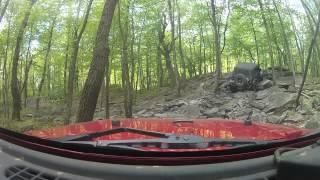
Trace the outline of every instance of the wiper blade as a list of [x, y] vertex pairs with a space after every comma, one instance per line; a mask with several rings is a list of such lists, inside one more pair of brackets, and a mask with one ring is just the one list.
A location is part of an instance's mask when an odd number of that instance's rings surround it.
[[[276, 141], [245, 140], [233, 139], [203, 138], [205, 137], [194, 135], [179, 135], [171, 133], [164, 133], [131, 128], [117, 128], [109, 130], [96, 132], [74, 136], [66, 137], [54, 140], [56, 141], [68, 144], [88, 145], [97, 148], [109, 148], [131, 150], [136, 150], [143, 151], [142, 148], [154, 147], [162, 149], [203, 149], [212, 147], [216, 146], [220, 146], [237, 147], [263, 145], [268, 144]], [[148, 136], [155, 137], [150, 139], [143, 139], [121, 140], [103, 140], [105, 141], [98, 140], [96, 141], [92, 139], [99, 137], [123, 132], [129, 132]]]
[[143, 135], [155, 137], [160, 138], [166, 138], [171, 135], [167, 133], [156, 132], [154, 131], [149, 131], [140, 129], [130, 128], [117, 128], [108, 130], [102, 131], [100, 131], [84, 134], [73, 136], [71, 136], [55, 139], [52, 140], [63, 142], [68, 141], [89, 141], [89, 140], [103, 136], [120, 133], [125, 132], [129, 132]]
[[99, 141], [67, 141], [65, 142], [61, 142], [59, 143], [74, 145], [78, 146], [82, 146], [96, 148], [101, 148], [111, 150], [121, 150], [140, 151], [144, 151], [144, 150], [137, 148], [132, 147], [125, 145], [111, 145], [113, 144], [105, 145], [103, 144]]
[[210, 139], [203, 138], [199, 136], [187, 135], [175, 136], [177, 135], [172, 135], [167, 138], [145, 139], [121, 140], [86, 141], [68, 141], [62, 142], [68, 144], [77, 144], [90, 145], [94, 147], [100, 148], [111, 147], [124, 148], [132, 150], [143, 150], [140, 148], [148, 148], [153, 147], [163, 149], [204, 149], [216, 146], [238, 147], [256, 145], [264, 145], [269, 143], [272, 141], [264, 141], [248, 140], [226, 139], [218, 139], [214, 138]]

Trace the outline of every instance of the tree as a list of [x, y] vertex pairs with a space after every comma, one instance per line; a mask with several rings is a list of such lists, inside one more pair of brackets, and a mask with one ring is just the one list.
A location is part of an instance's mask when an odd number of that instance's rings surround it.
[[282, 33], [285, 49], [287, 54], [290, 62], [291, 63], [292, 79], [293, 77], [292, 82], [293, 87], [295, 84], [295, 74], [294, 63], [294, 59], [293, 59], [289, 43], [286, 31], [284, 30], [287, 28], [285, 28], [283, 20], [278, 9], [278, 7], [275, 1], [276, 0], [272, 0], [274, 6], [277, 13], [277, 17], [278, 16], [281, 28], [281, 35]]
[[36, 102], [36, 109], [39, 110], [40, 99], [42, 90], [46, 76], [48, 72], [47, 71], [48, 68], [50, 55], [52, 44], [53, 33], [56, 22], [56, 17], [53, 17], [51, 24], [49, 28], [49, 34], [47, 46], [45, 56], [44, 62], [42, 75], [38, 88], [38, 96]]
[[299, 99], [300, 99], [303, 89], [306, 79], [308, 73], [308, 69], [309, 67], [310, 61], [314, 47], [316, 44], [319, 33], [320, 25], [320, 12], [319, 10], [318, 19], [318, 20], [316, 24], [316, 29], [313, 37], [310, 44], [307, 57], [306, 62], [305, 70], [303, 76], [302, 82], [299, 89], [298, 94], [296, 101], [296, 107], [298, 107], [300, 103]]
[[265, 10], [263, 4], [261, 0], [258, 0], [259, 5], [261, 13], [261, 16], [263, 21], [264, 27], [266, 31], [266, 35], [268, 44], [268, 51], [271, 64], [273, 77], [275, 77], [274, 74], [274, 63], [273, 50], [271, 42], [271, 36], [269, 26], [267, 22], [267, 20], [265, 16]]
[[6, 0], [6, 1], [3, 7], [0, 12], [0, 24], [6, 11], [9, 4], [10, 0]]
[[17, 37], [15, 49], [12, 61], [11, 80], [11, 91], [13, 102], [12, 119], [15, 120], [20, 120], [21, 100], [21, 96], [19, 88], [19, 84], [17, 75], [18, 71], [18, 63], [20, 54], [20, 50], [21, 46], [23, 40], [24, 32], [28, 24], [29, 19], [33, 5], [36, 3], [36, 0], [30, 0], [29, 3], [28, 7], [24, 15], [24, 18], [20, 26]]
[[228, 25], [228, 22], [230, 10], [229, 0], [227, 3], [228, 8], [228, 12], [224, 29], [223, 36], [223, 45], [221, 49], [221, 35], [220, 31], [221, 27], [221, 16], [218, 20], [218, 15], [217, 4], [216, 0], [211, 0], [211, 10], [212, 12], [211, 17], [211, 21], [213, 26], [214, 32], [214, 37], [215, 57], [216, 84], [215, 88], [216, 87], [215, 91], [216, 91], [220, 88], [219, 87], [220, 80], [222, 76], [222, 66], [221, 55], [224, 50], [225, 45], [226, 33]]
[[[124, 90], [124, 102], [125, 116], [129, 118], [133, 117], [132, 116], [132, 98], [133, 100], [132, 93], [132, 82], [130, 78], [129, 66], [128, 57], [128, 49], [129, 43], [128, 45], [129, 31], [129, 11], [130, 7], [129, 6], [130, 3], [128, 1], [126, 5], [125, 3], [125, 11], [122, 11], [121, 12], [120, 3], [118, 6], [118, 14], [119, 26], [120, 34], [122, 42], [121, 57], [122, 77], [122, 87]], [[124, 16], [123, 18], [119, 15], [123, 12]], [[124, 19], [124, 24], [122, 25], [121, 19], [123, 19]]]
[[107, 65], [109, 52], [108, 43], [109, 32], [110, 32], [113, 16], [115, 8], [119, 0], [106, 0], [105, 3], [97, 32], [94, 50], [93, 53], [93, 58], [90, 67], [88, 75], [81, 95], [77, 117], [77, 122], [89, 121], [93, 119], [93, 116], [97, 102], [97, 100], [102, 83], [105, 71]]
[[[66, 103], [67, 113], [65, 119], [65, 124], [69, 124], [70, 122], [69, 118], [71, 117], [72, 113], [72, 106], [73, 100], [74, 86], [76, 71], [76, 67], [79, 50], [79, 45], [82, 38], [82, 36], [86, 28], [93, 0], [90, 0], [88, 4], [87, 5], [86, 11], [82, 25], [79, 32], [79, 27], [75, 27], [73, 34], [72, 50], [71, 59], [69, 67], [68, 87], [67, 92]], [[81, 1], [79, 1], [78, 12], [77, 11], [78, 17], [81, 5]]]

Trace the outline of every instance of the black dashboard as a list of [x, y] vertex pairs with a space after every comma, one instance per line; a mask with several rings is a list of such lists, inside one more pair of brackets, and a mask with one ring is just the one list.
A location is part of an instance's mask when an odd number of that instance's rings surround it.
[[223, 163], [195, 165], [175, 166], [152, 166], [130, 165], [122, 165], [92, 162], [72, 159], [48, 154], [25, 148], [0, 139], [0, 171], [1, 169], [0, 179], [7, 180], [93, 180], [97, 179], [128, 180], [134, 179], [145, 180], [149, 179], [156, 180], [167, 180], [171, 179], [180, 180], [193, 180], [197, 179], [202, 180], [222, 179], [239, 180], [291, 180], [306, 179], [311, 180], [319, 179], [320, 175], [320, 148], [317, 144], [303, 148], [297, 149], [289, 149], [279, 152], [274, 156], [269, 156], [261, 158]]

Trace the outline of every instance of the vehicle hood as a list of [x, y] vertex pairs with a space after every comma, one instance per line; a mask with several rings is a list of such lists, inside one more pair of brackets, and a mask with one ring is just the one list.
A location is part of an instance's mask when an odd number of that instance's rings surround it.
[[[25, 134], [47, 139], [53, 139], [101, 131], [108, 130], [115, 128], [131, 128], [164, 133], [172, 133], [180, 135], [194, 135], [206, 138], [235, 139], [260, 140], [265, 140], [292, 139], [300, 137], [310, 132], [309, 130], [294, 127], [290, 127], [279, 125], [260, 123], [253, 123], [250, 125], [245, 125], [244, 121], [236, 120], [212, 119], [201, 119], [187, 120], [183, 119], [179, 120], [173, 119], [123, 119], [119, 121], [105, 120], [92, 121], [83, 123], [78, 123], [61, 127], [43, 130], [38, 130], [25, 132]], [[119, 140], [142, 139], [154, 138], [149, 136], [127, 132], [123, 132], [115, 134], [103, 136], [93, 139], [94, 140]]]

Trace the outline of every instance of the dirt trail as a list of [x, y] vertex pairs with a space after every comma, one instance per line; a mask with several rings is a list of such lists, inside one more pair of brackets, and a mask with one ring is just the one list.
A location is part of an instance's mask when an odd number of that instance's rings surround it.
[[[290, 86], [291, 79], [289, 76], [278, 78], [275, 86], [258, 92], [250, 91], [232, 93], [222, 89], [219, 93], [213, 93], [215, 81], [213, 74], [208, 75], [192, 79], [187, 81], [186, 86], [180, 97], [176, 97], [176, 91], [166, 87], [141, 93], [137, 93], [134, 106], [134, 118], [142, 117], [153, 118], [177, 118], [181, 119], [212, 118], [237, 119], [244, 120], [252, 113], [251, 120], [253, 121], [292, 125], [300, 127], [315, 128], [320, 127], [320, 122], [318, 118], [320, 115], [320, 84], [307, 83], [301, 99], [301, 105], [296, 110], [295, 106], [296, 92], [298, 88]], [[63, 104], [57, 103], [45, 102], [39, 111], [30, 108], [23, 112], [23, 121], [15, 124], [9, 124], [9, 128], [21, 131], [36, 129], [40, 129], [63, 125], [63, 119], [65, 111]], [[123, 101], [120, 87], [111, 87], [111, 111], [110, 109], [111, 118], [124, 118]], [[94, 119], [104, 119], [105, 115], [103, 100], [99, 99]], [[296, 84], [299, 85], [299, 77]], [[72, 121], [75, 121], [75, 117], [72, 117]], [[78, 103], [74, 102], [75, 106]]]

